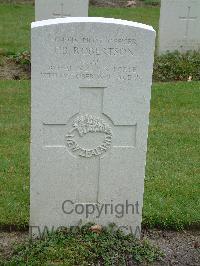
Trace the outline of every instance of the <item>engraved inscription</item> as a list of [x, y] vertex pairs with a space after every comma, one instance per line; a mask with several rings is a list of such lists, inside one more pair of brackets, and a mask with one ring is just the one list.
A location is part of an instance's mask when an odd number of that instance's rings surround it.
[[[137, 52], [139, 45], [136, 40], [135, 33], [130, 37], [122, 33], [114, 38], [107, 36], [101, 37], [86, 35], [76, 35], [72, 36], [64, 33], [57, 33], [57, 36], [48, 36], [53, 43], [52, 46], [52, 54], [57, 57], [61, 56], [63, 61], [68, 62], [66, 65], [62, 63], [58, 64], [54, 64], [53, 59], [51, 64], [44, 67], [40, 72], [41, 79], [49, 79], [80, 80], [93, 81], [91, 80], [106, 81], [114, 80], [122, 82], [130, 82], [142, 79], [139, 73], [138, 74], [137, 60], [132, 60], [133, 64], [127, 63], [124, 59], [120, 65], [116, 65], [112, 60], [118, 58], [120, 59], [125, 57], [129, 58], [133, 58], [137, 56]], [[110, 58], [109, 62], [106, 61]]]
[[113, 39], [108, 36], [101, 38], [94, 36], [93, 37], [87, 36], [70, 36], [62, 34], [63, 35], [57, 35], [54, 39], [55, 46], [53, 51], [57, 54], [65, 55], [84, 56], [126, 56], [124, 55], [131, 56], [135, 56], [137, 47], [138, 46], [135, 38], [130, 38], [126, 36], [123, 36]]
[[[72, 123], [72, 128], [70, 132], [66, 135], [66, 144], [69, 149], [73, 154], [81, 157], [90, 158], [99, 156], [103, 154], [111, 147], [112, 137], [112, 132], [110, 126], [108, 125], [101, 119], [92, 115], [86, 114], [84, 115], [80, 115], [76, 118], [74, 120]], [[79, 144], [79, 138], [83, 138], [86, 135], [91, 133], [94, 134], [98, 133], [102, 133], [104, 136], [103, 142], [96, 147], [92, 149], [88, 149], [83, 147]]]
[[174, 39], [172, 41], [165, 44], [165, 49], [168, 50], [172, 49], [172, 48], [176, 50], [177, 48], [177, 46], [181, 48], [189, 50], [198, 49], [200, 48], [200, 42], [198, 40], [192, 39], [185, 39], [185, 38], [180, 40]]
[[140, 77], [137, 73], [137, 71], [136, 66], [132, 65], [123, 65], [117, 66], [115, 65], [111, 66], [107, 66], [103, 69], [102, 70], [96, 61], [92, 61], [88, 63], [83, 63], [81, 62], [77, 65], [71, 66], [73, 65], [53, 65], [49, 66], [47, 71], [41, 73], [42, 78], [47, 79], [57, 79], [57, 78], [69, 80], [103, 80], [107, 81], [113, 79], [121, 81], [128, 81], [140, 79]]
[[129, 56], [133, 56], [135, 55], [135, 51], [133, 49], [124, 47], [121, 48], [117, 47], [81, 47], [75, 46], [71, 47], [65, 46], [56, 46], [55, 49], [55, 54], [62, 55], [69, 55], [80, 56], [78, 55], [87, 56], [125, 56], [125, 55]]
[[59, 42], [69, 44], [75, 44], [79, 43], [84, 44], [100, 44], [104, 42], [107, 43], [112, 43], [124, 45], [132, 45], [136, 47], [137, 46], [137, 42], [135, 38], [131, 38], [126, 36], [123, 36], [116, 38], [105, 37], [104, 39], [95, 36], [91, 37], [87, 36], [79, 37], [81, 36], [76, 37], [62, 34], [63, 35], [58, 35], [54, 38], [55, 42]]

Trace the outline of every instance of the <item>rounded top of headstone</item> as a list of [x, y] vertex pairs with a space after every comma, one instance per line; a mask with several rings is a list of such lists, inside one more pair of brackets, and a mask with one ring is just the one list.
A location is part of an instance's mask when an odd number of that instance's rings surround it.
[[152, 26], [136, 22], [118, 19], [111, 18], [95, 17], [68, 17], [64, 18], [59, 18], [46, 20], [38, 21], [31, 23], [31, 29], [44, 26], [61, 24], [74, 23], [96, 23], [109, 24], [122, 25], [134, 27], [147, 30], [154, 32], [156, 32], [155, 31]]

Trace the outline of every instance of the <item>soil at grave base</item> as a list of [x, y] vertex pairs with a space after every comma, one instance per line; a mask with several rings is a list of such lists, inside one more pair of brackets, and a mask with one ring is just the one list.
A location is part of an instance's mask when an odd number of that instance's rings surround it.
[[[163, 252], [166, 256], [159, 262], [151, 264], [157, 266], [162, 265], [174, 265], [187, 266], [185, 265], [192, 266], [200, 266], [200, 231], [187, 231], [179, 232], [171, 231], [149, 230], [144, 230], [143, 233], [143, 238], [147, 239], [154, 245], [158, 246]], [[28, 239], [28, 232], [10, 232], [12, 233], [4, 232], [0, 232], [0, 257], [9, 258], [12, 252], [14, 243], [21, 243]]]
[[[90, 4], [94, 6], [101, 7], [122, 7], [133, 8], [138, 7], [147, 6], [147, 4], [143, 3], [145, 2], [141, 0], [90, 0]], [[153, 7], [159, 4], [148, 4], [148, 7], [149, 6]]]
[[15, 80], [26, 79], [30, 79], [30, 70], [27, 69], [27, 70], [20, 65], [15, 63], [14, 61], [6, 57], [5, 57], [1, 60], [0, 69], [0, 80]]

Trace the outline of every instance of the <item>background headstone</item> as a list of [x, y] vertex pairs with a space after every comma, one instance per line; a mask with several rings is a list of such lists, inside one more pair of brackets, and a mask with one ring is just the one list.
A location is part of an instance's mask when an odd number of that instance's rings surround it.
[[36, 21], [40, 20], [44, 20], [56, 18], [71, 17], [87, 17], [88, 15], [88, 10], [89, 0], [36, 0], [35, 3], [35, 19]]
[[[64, 18], [32, 23], [32, 119], [31, 142], [31, 229], [35, 228], [33, 234], [38, 234], [38, 228], [42, 231], [46, 226], [49, 228], [63, 226], [77, 225], [80, 220], [84, 223], [89, 221], [104, 225], [112, 222], [119, 226], [123, 226], [125, 230], [135, 232], [141, 226], [148, 127], [148, 118], [150, 106], [152, 71], [154, 52], [155, 32], [150, 26], [121, 20], [97, 18]], [[103, 211], [100, 216], [97, 207]], [[87, 208], [91, 214], [87, 215]]]
[[196, 50], [200, 49], [200, 0], [161, 0], [160, 24], [159, 29], [159, 54], [165, 53], [169, 50], [171, 52], [177, 50], [181, 52], [185, 52], [189, 50]]

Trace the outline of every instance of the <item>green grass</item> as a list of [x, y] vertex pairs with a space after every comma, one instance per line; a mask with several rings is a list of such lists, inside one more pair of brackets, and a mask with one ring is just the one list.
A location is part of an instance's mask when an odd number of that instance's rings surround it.
[[29, 99], [30, 95], [30, 83], [25, 81], [21, 82], [17, 81], [1, 81], [0, 84], [0, 156], [0, 228], [2, 225], [13, 224], [20, 227], [28, 224], [29, 193], [29, 144], [30, 110], [30, 103]]
[[[7, 53], [15, 53], [20, 52], [24, 50], [30, 50], [30, 24], [34, 19], [34, 9], [33, 5], [29, 4], [18, 5], [0, 4], [0, 53], [2, 52], [1, 49]], [[159, 8], [147, 8], [149, 7], [141, 8], [102, 8], [90, 7], [89, 16], [111, 17], [123, 19], [130, 20], [152, 25], [157, 31], [158, 28], [159, 12]]]
[[155, 30], [158, 30], [159, 16], [159, 8], [142, 7], [138, 8], [99, 8], [91, 7], [89, 13], [90, 16], [98, 17], [110, 17], [127, 20], [134, 21], [146, 24], [153, 26]]
[[199, 195], [200, 191], [200, 144], [199, 140], [200, 126], [200, 82], [192, 83], [174, 83], [158, 84], [154, 86], [153, 91], [150, 121], [149, 140], [147, 165], [146, 174], [146, 187], [144, 211], [144, 218], [143, 223], [152, 226], [160, 226], [164, 228], [178, 228], [190, 226], [200, 225], [200, 199]]
[[[200, 200], [199, 196], [200, 190], [200, 162], [199, 164], [200, 152], [199, 132], [200, 124], [200, 99], [199, 95], [200, 91], [200, 82], [182, 83], [158, 83], [153, 86], [150, 122], [148, 153], [146, 173], [145, 195], [143, 221], [143, 225], [147, 225], [152, 227], [157, 226], [165, 228], [172, 228], [176, 229], [191, 226], [200, 226]], [[15, 225], [21, 227], [28, 225], [29, 209], [29, 151], [30, 105], [30, 81], [0, 81], [0, 119], [1, 123], [0, 132], [0, 157], [0, 226], [11, 225]]]
[[77, 230], [69, 231], [63, 231], [51, 234], [44, 239], [26, 243], [22, 247], [18, 247], [14, 255], [11, 260], [4, 264], [5, 266], [18, 265], [23, 266], [27, 265], [31, 266], [46, 265], [63, 265], [67, 266], [80, 265], [105, 265], [109, 266], [116, 265], [124, 266], [132, 264], [131, 262], [137, 263], [144, 262], [152, 262], [160, 259], [162, 255], [157, 248], [150, 246], [147, 241], [139, 241], [130, 235], [126, 236], [118, 230], [113, 230], [113, 227], [104, 228], [99, 234], [95, 233], [90, 230], [90, 226], [89, 224], [81, 228], [74, 228]]
[[1, 4], [0, 7], [0, 49], [3, 49], [5, 52], [10, 53], [14, 53], [19, 52], [25, 50], [30, 50], [30, 23], [35, 20], [34, 19], [34, 8], [31, 4], [21, 5]]

